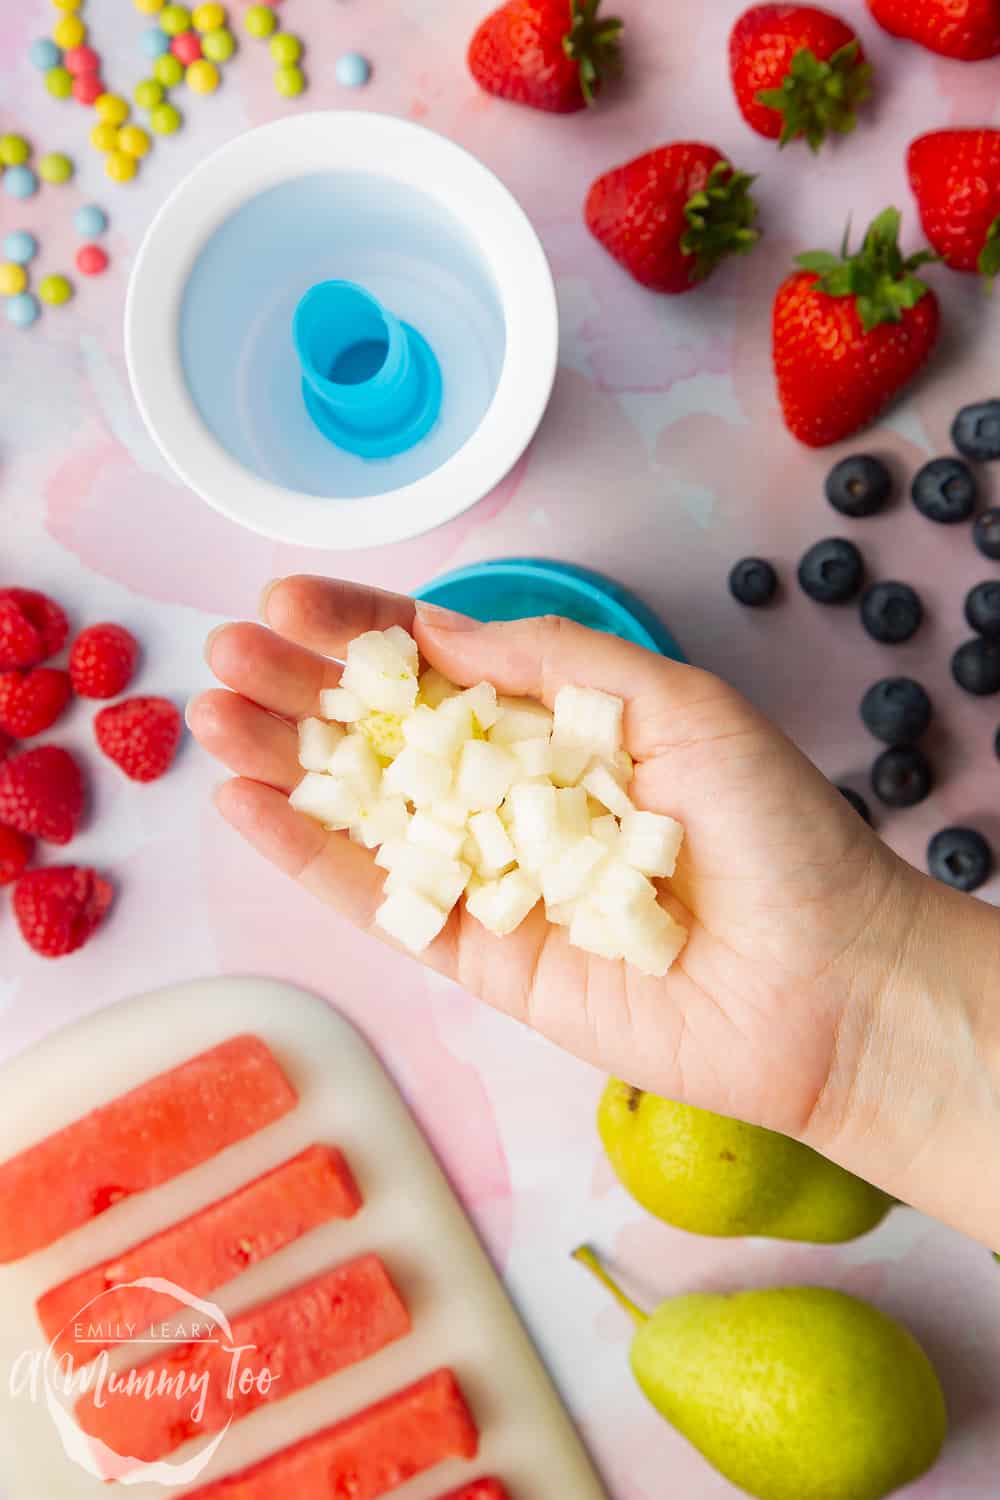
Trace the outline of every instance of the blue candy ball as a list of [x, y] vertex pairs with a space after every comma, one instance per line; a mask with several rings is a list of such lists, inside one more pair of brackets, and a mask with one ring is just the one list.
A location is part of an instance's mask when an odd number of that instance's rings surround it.
[[336, 79], [341, 86], [354, 88], [364, 86], [369, 80], [371, 73], [371, 65], [367, 58], [358, 53], [345, 53], [338, 58], [335, 67]]
[[38, 243], [34, 236], [25, 231], [12, 231], [5, 236], [3, 242], [3, 257], [6, 261], [20, 265], [28, 265], [38, 252]]
[[140, 48], [147, 57], [154, 59], [166, 53], [170, 48], [170, 37], [158, 27], [153, 26], [141, 33], [139, 40]]
[[40, 306], [35, 296], [27, 291], [6, 299], [6, 315], [9, 322], [18, 327], [28, 327], [36, 321], [40, 313]]
[[74, 226], [79, 236], [88, 241], [99, 237], [106, 232], [108, 225], [108, 218], [105, 212], [95, 204], [89, 204], [79, 207], [74, 216]]
[[8, 167], [4, 173], [3, 182], [4, 189], [9, 196], [20, 199], [31, 197], [37, 192], [39, 184], [35, 173], [29, 166], [21, 164], [16, 166]]
[[62, 63], [62, 52], [55, 42], [48, 38], [40, 38], [31, 43], [29, 50], [29, 57], [32, 64], [41, 71], [47, 71]]

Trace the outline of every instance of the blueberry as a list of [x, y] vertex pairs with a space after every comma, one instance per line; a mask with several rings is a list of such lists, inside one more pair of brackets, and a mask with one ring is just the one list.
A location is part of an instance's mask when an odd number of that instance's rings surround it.
[[889, 471], [882, 461], [869, 455], [853, 455], [840, 460], [829, 473], [825, 481], [826, 497], [835, 510], [849, 517], [860, 518], [871, 516], [882, 510], [890, 498], [892, 483]]
[[972, 694], [979, 696], [989, 695], [1000, 691], [1000, 642], [985, 639], [977, 636], [961, 645], [953, 655], [951, 665], [953, 677], [960, 687]]
[[960, 409], [955, 418], [951, 430], [951, 436], [956, 449], [966, 457], [976, 460], [1000, 460], [1000, 400], [994, 399], [969, 405]]
[[1000, 638], [1000, 581], [986, 581], [975, 586], [968, 594], [965, 601], [965, 617], [969, 625], [980, 635], [993, 640]]
[[749, 556], [736, 563], [729, 574], [729, 588], [733, 597], [744, 606], [755, 607], [768, 603], [774, 596], [777, 586], [777, 576], [772, 565], [764, 559]]
[[968, 892], [975, 890], [988, 880], [993, 871], [994, 859], [990, 844], [977, 830], [963, 827], [949, 827], [938, 832], [930, 840], [927, 852], [927, 863], [930, 874], [939, 880], [961, 891]]
[[875, 583], [864, 593], [861, 604], [861, 618], [866, 631], [877, 641], [887, 644], [897, 644], [909, 640], [918, 630], [923, 619], [923, 609], [921, 601], [915, 590], [907, 584], [893, 581]]
[[872, 823], [872, 818], [870, 810], [864, 798], [850, 787], [838, 784], [836, 788], [842, 796], [870, 827]]
[[867, 690], [860, 705], [860, 715], [866, 727], [872, 735], [890, 745], [912, 744], [926, 732], [932, 716], [931, 702], [924, 688], [914, 680], [904, 677], [894, 677], [878, 681]]
[[918, 471], [912, 482], [912, 498], [917, 509], [927, 518], [938, 523], [951, 524], [966, 520], [972, 515], [975, 505], [977, 490], [975, 478], [965, 463], [956, 458], [938, 458], [927, 463]]
[[983, 555], [992, 560], [1000, 560], [1000, 508], [992, 508], [983, 512], [976, 518], [973, 529], [973, 539], [976, 546]]
[[926, 756], [915, 746], [895, 745], [881, 753], [874, 762], [871, 772], [871, 783], [874, 791], [881, 801], [892, 807], [907, 807], [915, 805], [926, 798], [933, 786], [933, 774]]
[[863, 582], [864, 566], [860, 552], [852, 542], [841, 538], [829, 538], [815, 544], [803, 555], [798, 568], [798, 580], [804, 592], [814, 601], [825, 604], [845, 603], [857, 594]]

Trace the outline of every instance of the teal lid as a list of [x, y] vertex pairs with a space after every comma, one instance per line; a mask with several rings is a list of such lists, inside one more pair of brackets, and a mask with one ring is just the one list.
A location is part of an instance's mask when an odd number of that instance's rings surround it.
[[591, 570], [565, 562], [524, 558], [507, 558], [479, 563], [444, 574], [414, 592], [414, 596], [483, 620], [509, 620], [553, 613], [629, 641], [679, 661], [686, 660], [680, 646], [652, 610], [626, 588]]

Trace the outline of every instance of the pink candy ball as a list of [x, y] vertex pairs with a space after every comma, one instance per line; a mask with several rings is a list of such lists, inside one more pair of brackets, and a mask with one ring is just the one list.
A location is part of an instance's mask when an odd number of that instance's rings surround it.
[[98, 53], [91, 47], [82, 44], [66, 51], [63, 57], [63, 64], [70, 73], [76, 77], [92, 74], [96, 74], [99, 70], [101, 61]]
[[73, 97], [86, 106], [92, 106], [100, 95], [106, 90], [100, 75], [96, 72], [78, 74], [73, 81], [72, 89]]
[[107, 253], [99, 246], [95, 244], [86, 244], [80, 248], [75, 258], [76, 267], [81, 274], [89, 276], [97, 275], [106, 270], [109, 260]]
[[196, 32], [188, 30], [179, 34], [172, 39], [170, 50], [185, 66], [189, 65], [201, 59], [203, 55], [200, 39]]

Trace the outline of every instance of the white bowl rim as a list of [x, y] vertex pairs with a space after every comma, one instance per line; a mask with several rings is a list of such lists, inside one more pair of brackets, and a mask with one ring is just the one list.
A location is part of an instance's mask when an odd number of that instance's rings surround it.
[[[558, 356], [558, 312], [552, 273], [534, 227], [511, 192], [490, 169], [459, 145], [422, 126], [384, 114], [349, 111], [320, 111], [285, 118], [245, 133], [212, 154], [181, 182], [157, 213], [141, 245], [130, 278], [125, 307], [125, 353], [133, 394], [149, 432], [176, 474], [209, 505], [233, 521], [277, 541], [337, 551], [367, 548], [413, 537], [456, 517], [488, 493], [511, 469], [536, 432], [552, 391]], [[441, 203], [463, 224], [493, 276], [505, 321], [506, 347], [498, 385], [484, 418], [462, 447], [437, 469], [412, 484], [372, 497], [341, 499], [288, 490], [253, 473], [232, 456], [209, 431], [192, 400], [183, 373], [178, 334], [180, 307], [190, 268], [211, 235], [247, 200], [284, 182], [321, 171], [354, 170], [371, 161], [380, 163], [377, 174], [416, 188]]]

